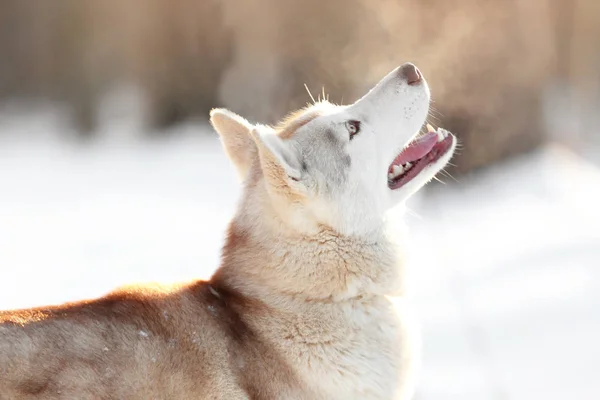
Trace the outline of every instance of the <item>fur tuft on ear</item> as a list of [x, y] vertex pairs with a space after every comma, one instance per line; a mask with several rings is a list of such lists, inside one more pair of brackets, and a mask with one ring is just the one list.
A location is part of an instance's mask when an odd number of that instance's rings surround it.
[[251, 136], [251, 131], [255, 127], [244, 118], [226, 109], [221, 108], [211, 109], [210, 116], [210, 122], [213, 127], [220, 136], [222, 144], [226, 153], [233, 163], [239, 176], [243, 180], [247, 175], [249, 170], [257, 156], [256, 146]]
[[301, 163], [298, 155], [288, 143], [273, 133], [263, 133], [256, 127], [250, 131], [258, 150], [261, 167], [271, 189], [280, 194], [290, 194], [297, 191], [302, 185], [302, 176]]

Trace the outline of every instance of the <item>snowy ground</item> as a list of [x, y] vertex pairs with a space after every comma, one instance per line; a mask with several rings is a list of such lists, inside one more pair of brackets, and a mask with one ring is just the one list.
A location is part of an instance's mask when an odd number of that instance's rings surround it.
[[[423, 323], [424, 366], [417, 398], [421, 400], [476, 399], [513, 400], [600, 399], [600, 261], [600, 171], [559, 147], [551, 147], [459, 182], [450, 180], [413, 204], [408, 221], [412, 229], [411, 265], [414, 277], [413, 297]], [[137, 281], [176, 281], [209, 276], [217, 264], [222, 235], [239, 193], [235, 177], [215, 138], [200, 133], [207, 127], [191, 125], [178, 128], [178, 134], [167, 140], [141, 143], [134, 138], [101, 140], [91, 148], [57, 140], [55, 133], [63, 128], [52, 114], [21, 115], [0, 111], [0, 299], [0, 309], [32, 306], [98, 296], [122, 284]], [[129, 124], [103, 127], [115, 136], [133, 129]]]

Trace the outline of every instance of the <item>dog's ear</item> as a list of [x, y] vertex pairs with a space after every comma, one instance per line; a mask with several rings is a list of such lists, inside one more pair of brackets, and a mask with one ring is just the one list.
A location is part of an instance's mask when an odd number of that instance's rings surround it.
[[251, 134], [252, 129], [254, 128], [252, 124], [242, 117], [226, 109], [219, 108], [210, 110], [210, 123], [220, 136], [222, 144], [226, 153], [235, 166], [239, 177], [244, 180], [252, 164], [257, 156], [257, 149]]
[[306, 190], [306, 174], [303, 174], [303, 165], [300, 152], [294, 147], [292, 142], [281, 138], [268, 128], [257, 126], [251, 132], [258, 150], [261, 167], [271, 190], [279, 194], [289, 195], [293, 194], [298, 195]]

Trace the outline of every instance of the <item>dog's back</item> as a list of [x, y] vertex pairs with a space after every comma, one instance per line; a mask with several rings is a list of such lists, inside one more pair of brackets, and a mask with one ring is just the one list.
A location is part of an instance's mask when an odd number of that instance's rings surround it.
[[0, 313], [0, 400], [33, 398], [40, 399], [131, 399], [276, 398], [293, 386], [294, 379], [288, 368], [272, 354], [269, 348], [246, 323], [244, 319], [269, 311], [256, 302], [251, 302], [229, 290], [212, 286], [204, 281], [170, 291], [144, 291], [140, 289], [118, 292], [97, 300], [54, 307]]

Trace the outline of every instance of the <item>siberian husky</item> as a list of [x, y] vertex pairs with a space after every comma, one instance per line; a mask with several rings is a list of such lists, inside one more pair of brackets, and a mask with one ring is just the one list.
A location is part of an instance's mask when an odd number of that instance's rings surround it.
[[225, 109], [212, 109], [210, 119], [243, 184], [243, 195], [228, 231], [219, 268], [211, 279], [172, 287], [138, 287], [123, 289], [99, 299], [59, 306], [0, 312], [0, 399], [341, 399], [409, 399], [414, 391], [416, 348], [407, 311], [397, 305], [394, 297], [402, 298], [402, 243], [392, 234], [394, 222], [387, 213], [428, 182], [450, 159], [456, 146], [456, 137], [442, 129], [418, 136], [428, 114], [430, 93], [425, 80], [413, 64], [404, 64], [391, 72], [353, 105], [341, 106], [322, 101], [293, 113], [276, 127], [254, 124]]

